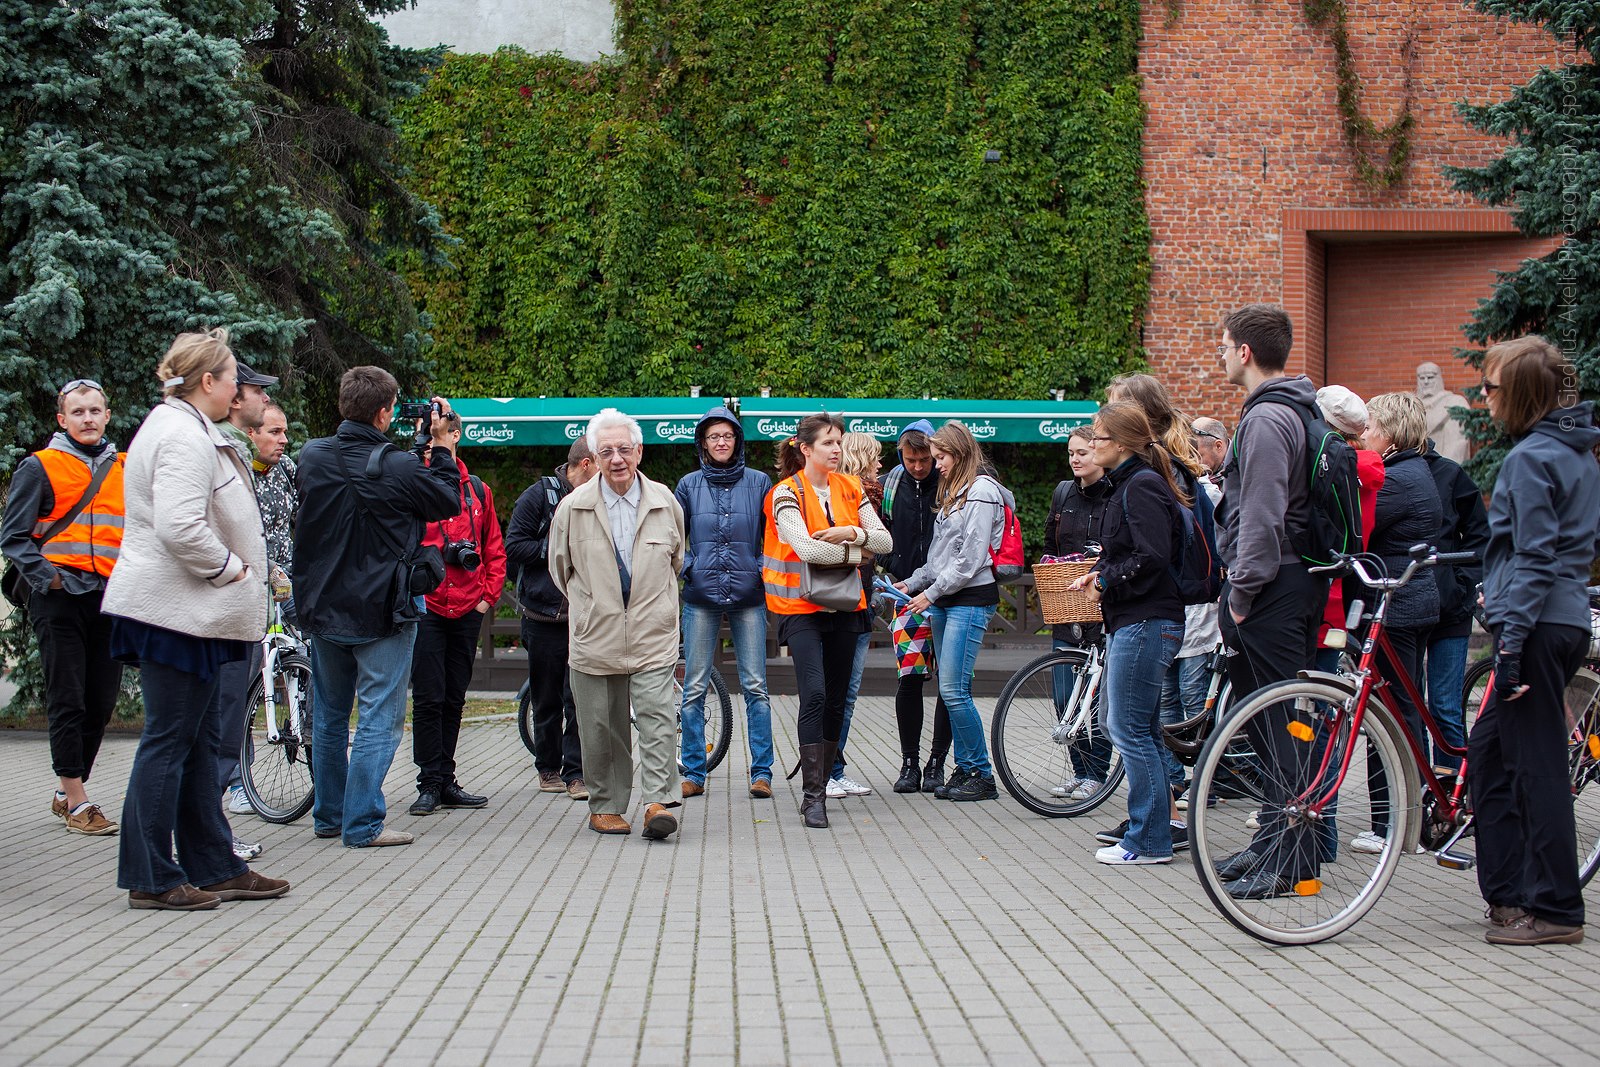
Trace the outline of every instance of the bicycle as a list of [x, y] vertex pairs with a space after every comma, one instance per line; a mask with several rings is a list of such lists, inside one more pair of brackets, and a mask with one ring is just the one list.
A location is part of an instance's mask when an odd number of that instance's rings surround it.
[[254, 810], [266, 821], [280, 824], [293, 822], [310, 811], [315, 796], [312, 772], [312, 675], [308, 644], [284, 618], [280, 604], [273, 604], [273, 621], [262, 641], [263, 661], [261, 672], [253, 681], [247, 700], [251, 718], [240, 754], [241, 779], [245, 794]]
[[[704, 710], [707, 758], [706, 771], [710, 772], [718, 767], [727, 754], [733, 731], [733, 707], [731, 695], [720, 672], [712, 666], [706, 698], [707, 706], [715, 698], [716, 710]], [[517, 722], [522, 741], [531, 755], [534, 751], [531, 682], [524, 680], [517, 695], [518, 707]], [[674, 672], [674, 702], [681, 719], [685, 663], [679, 659]], [[680, 757], [679, 772], [684, 770]]]
[[[1424, 570], [1440, 563], [1473, 561], [1471, 553], [1435, 553], [1428, 545], [1417, 545], [1401, 577], [1388, 578], [1380, 559], [1366, 555], [1341, 556], [1313, 573], [1351, 573], [1380, 595], [1354, 669], [1332, 673], [1308, 671], [1254, 693], [1220, 723], [1197, 762], [1192, 796], [1210, 796], [1221, 771], [1249, 784], [1261, 807], [1260, 829], [1254, 832], [1224, 813], [1190, 805], [1192, 857], [1207, 896], [1231, 923], [1259, 940], [1281, 945], [1318, 943], [1349, 929], [1374, 906], [1396, 872], [1401, 856], [1428, 848], [1442, 867], [1469, 871], [1476, 858], [1456, 850], [1472, 830], [1465, 749], [1447, 743], [1414, 682], [1402, 667], [1392, 672], [1422, 722], [1426, 735], [1418, 738], [1385, 701], [1393, 684], [1377, 676], [1376, 654], [1396, 663], [1384, 626], [1392, 595]], [[1567, 691], [1569, 714], [1575, 724], [1573, 778], [1575, 798], [1600, 771], [1600, 676], [1582, 670]], [[1377, 854], [1338, 848], [1339, 820], [1365, 825], [1374, 813], [1370, 786], [1387, 785], [1387, 834]], [[1600, 853], [1600, 817], [1580, 817], [1581, 854]], [[1437, 750], [1462, 761], [1459, 772], [1436, 771], [1421, 744], [1430, 738]], [[1347, 774], [1360, 753], [1368, 767], [1366, 789]], [[1236, 898], [1228, 889], [1229, 875], [1241, 875], [1249, 888]], [[1363, 618], [1364, 605], [1352, 603], [1347, 627], [1353, 631]], [[1272, 759], [1257, 759], [1258, 751], [1272, 747]], [[1594, 805], [1600, 790], [1590, 790], [1587, 805]]]

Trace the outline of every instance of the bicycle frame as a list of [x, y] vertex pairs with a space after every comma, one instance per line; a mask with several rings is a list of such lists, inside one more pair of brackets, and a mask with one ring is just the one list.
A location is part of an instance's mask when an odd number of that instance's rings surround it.
[[[273, 624], [262, 639], [262, 683], [266, 725], [269, 744], [278, 744], [281, 740], [275, 705], [276, 688], [274, 682], [277, 675], [279, 657], [292, 653], [306, 653], [308, 645], [292, 632], [292, 628], [283, 619], [281, 607], [275, 604], [273, 610]], [[290, 726], [298, 737], [304, 738], [304, 724], [300, 720], [301, 704], [292, 702]]]
[[1094, 716], [1095, 702], [1104, 670], [1103, 643], [1086, 644], [1082, 649], [1088, 658], [1082, 669], [1074, 671], [1073, 687], [1063, 700], [1058, 700], [1058, 709], [1072, 707], [1077, 709], [1073, 716], [1060, 718], [1052, 733], [1052, 740], [1057, 744], [1068, 744], [1080, 728], [1087, 729], [1091, 735], [1094, 728]]

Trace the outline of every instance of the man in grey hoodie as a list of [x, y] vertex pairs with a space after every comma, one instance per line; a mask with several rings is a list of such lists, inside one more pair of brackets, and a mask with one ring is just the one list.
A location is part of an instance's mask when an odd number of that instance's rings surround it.
[[[1328, 581], [1309, 573], [1300, 553], [1310, 521], [1307, 436], [1297, 405], [1315, 411], [1316, 387], [1305, 375], [1285, 375], [1293, 326], [1281, 306], [1248, 304], [1225, 316], [1219, 353], [1229, 381], [1249, 391], [1224, 471], [1224, 500], [1219, 515], [1218, 547], [1227, 570], [1220, 624], [1235, 701], [1241, 701], [1260, 688], [1289, 679], [1314, 665], [1318, 624], [1326, 602]], [[1302, 830], [1288, 828], [1280, 807], [1289, 798], [1267, 796], [1260, 815], [1261, 826], [1251, 847], [1219, 866], [1231, 894], [1244, 900], [1276, 896], [1316, 872], [1315, 842]], [[1253, 739], [1257, 752], [1282, 769], [1295, 766], [1296, 752], [1279, 750], [1294, 741], [1286, 731], [1269, 729]]]

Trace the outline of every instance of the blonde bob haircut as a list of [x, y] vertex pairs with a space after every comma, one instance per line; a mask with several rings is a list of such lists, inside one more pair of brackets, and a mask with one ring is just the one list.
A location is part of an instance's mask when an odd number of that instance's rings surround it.
[[868, 434], [853, 431], [845, 433], [842, 439], [842, 452], [840, 472], [864, 479], [869, 477], [873, 461], [882, 459], [882, 446], [877, 439]]
[[1379, 395], [1367, 401], [1369, 424], [1376, 423], [1379, 429], [1392, 440], [1394, 448], [1398, 450], [1414, 449], [1421, 453], [1427, 449], [1427, 425], [1426, 410], [1420, 399], [1413, 393], [1393, 392]]
[[227, 329], [220, 327], [201, 332], [186, 332], [178, 335], [159, 364], [156, 373], [163, 386], [163, 396], [185, 398], [198, 389], [205, 374], [219, 375], [232, 355]]

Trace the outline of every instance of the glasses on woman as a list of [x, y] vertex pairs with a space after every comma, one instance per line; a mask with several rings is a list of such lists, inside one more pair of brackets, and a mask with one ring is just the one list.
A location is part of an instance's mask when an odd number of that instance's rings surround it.
[[709, 443], [731, 443], [736, 440], [736, 436], [731, 433], [712, 433], [705, 436], [705, 440]]
[[1088, 438], [1091, 442], [1100, 443], [1105, 443], [1112, 442], [1114, 438], [1107, 436], [1092, 435]]
[[1486, 397], [1494, 394], [1501, 387], [1500, 383], [1492, 382], [1485, 378], [1481, 381], [1481, 389]]

